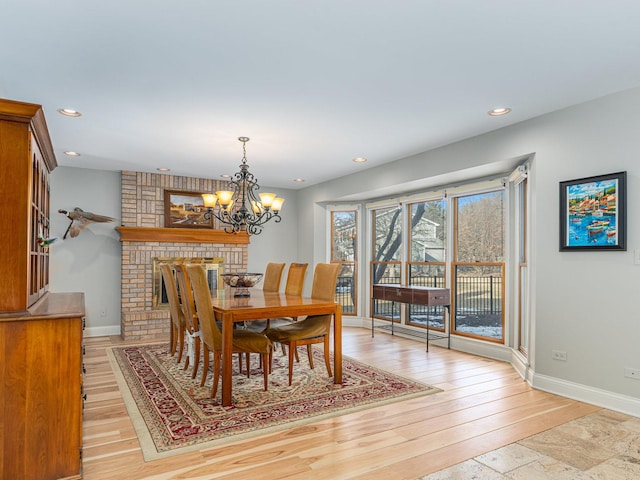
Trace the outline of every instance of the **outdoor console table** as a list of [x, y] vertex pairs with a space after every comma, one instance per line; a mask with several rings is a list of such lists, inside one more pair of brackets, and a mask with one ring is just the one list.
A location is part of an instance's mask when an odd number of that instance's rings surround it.
[[[441, 288], [417, 286], [403, 286], [396, 284], [374, 284], [372, 296], [373, 299], [392, 301], [392, 313], [395, 302], [428, 306], [443, 306], [450, 316], [450, 290], [446, 288]], [[450, 348], [450, 331], [445, 325], [446, 334], [430, 334], [436, 339], [447, 338], [448, 344], [448, 348]], [[429, 324], [427, 320], [426, 327], [426, 349], [428, 352], [429, 340]], [[374, 335], [374, 317], [372, 312], [371, 318], [372, 326], [372, 338]], [[392, 319], [391, 326], [391, 332], [393, 336], [393, 332], [394, 323]]]

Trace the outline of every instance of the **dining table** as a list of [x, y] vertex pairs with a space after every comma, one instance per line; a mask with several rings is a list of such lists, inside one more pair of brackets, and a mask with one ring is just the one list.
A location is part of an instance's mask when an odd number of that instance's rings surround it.
[[234, 324], [241, 322], [247, 322], [286, 317], [296, 317], [329, 314], [333, 316], [333, 370], [334, 384], [342, 384], [342, 312], [341, 305], [336, 302], [316, 299], [310, 297], [286, 295], [282, 293], [275, 293], [265, 292], [261, 289], [253, 288], [249, 289], [249, 296], [235, 296], [235, 290], [229, 286], [212, 293], [212, 306], [216, 320], [221, 322], [222, 344], [222, 380], [221, 384], [222, 406], [232, 406], [232, 344]]

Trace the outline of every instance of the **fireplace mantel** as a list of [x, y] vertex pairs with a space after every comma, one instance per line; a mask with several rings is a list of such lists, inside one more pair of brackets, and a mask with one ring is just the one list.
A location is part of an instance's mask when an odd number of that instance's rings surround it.
[[119, 226], [115, 228], [120, 234], [120, 241], [139, 242], [191, 243], [233, 244], [249, 244], [249, 235], [245, 232], [241, 232], [234, 234], [229, 234], [222, 230], [205, 229], [171, 228], [135, 227], [127, 226]]

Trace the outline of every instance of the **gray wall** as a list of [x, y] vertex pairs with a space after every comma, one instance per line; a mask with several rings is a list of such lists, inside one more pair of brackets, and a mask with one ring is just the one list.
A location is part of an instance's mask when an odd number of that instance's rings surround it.
[[[85, 293], [87, 336], [111, 335], [120, 333], [120, 284], [121, 246], [115, 226], [120, 225], [120, 172], [115, 172], [65, 167], [58, 167], [51, 173], [51, 216], [52, 236], [60, 237], [50, 248], [51, 269], [50, 276], [50, 290], [55, 292], [76, 291]], [[98, 214], [114, 217], [116, 222], [92, 224], [75, 238], [61, 240], [70, 222], [65, 216], [59, 213], [57, 209], [72, 210], [76, 207]]]
[[[484, 173], [504, 171], [504, 167], [527, 155], [534, 154], [531, 178], [533, 201], [530, 225], [532, 236], [531, 253], [534, 326], [534, 350], [531, 354], [534, 382], [542, 388], [575, 397], [591, 399], [592, 403], [605, 404], [640, 415], [640, 381], [623, 377], [624, 367], [640, 368], [640, 266], [634, 264], [634, 249], [640, 248], [640, 224], [638, 214], [640, 179], [640, 163], [637, 157], [640, 150], [640, 89], [633, 89], [559, 111], [444, 147], [304, 190], [300, 195], [299, 220], [300, 258], [315, 262], [324, 256], [326, 233], [324, 209], [318, 207], [318, 202], [344, 198], [366, 198], [390, 190], [397, 192], [414, 190], [418, 179], [434, 177], [445, 183], [455, 178], [454, 172], [464, 168]], [[627, 251], [558, 252], [559, 223], [558, 219], [559, 181], [627, 170], [628, 210]], [[567, 351], [566, 363], [551, 359], [552, 350]]]
[[[281, 213], [282, 220], [278, 223], [270, 222], [266, 224], [262, 233], [251, 237], [248, 249], [248, 271], [253, 272], [264, 272], [267, 263], [272, 261], [289, 263], [297, 261], [298, 245], [297, 216], [298, 195], [297, 191], [278, 188], [262, 187], [263, 191], [277, 191], [278, 195], [286, 199]], [[287, 269], [285, 268], [283, 279], [283, 284], [286, 277]]]
[[[640, 368], [640, 294], [640, 266], [634, 264], [633, 250], [640, 247], [640, 224], [637, 211], [640, 182], [640, 163], [637, 158], [640, 147], [640, 89], [634, 89], [580, 105], [340, 179], [294, 192], [282, 192], [288, 197], [281, 224], [268, 226], [262, 235], [252, 238], [249, 250], [249, 270], [263, 271], [267, 261], [305, 261], [313, 265], [326, 260], [326, 211], [321, 202], [373, 198], [419, 189], [425, 186], [461, 180], [465, 177], [505, 171], [526, 155], [534, 155], [530, 180], [533, 193], [531, 227], [532, 303], [534, 329], [531, 354], [532, 382], [538, 387], [640, 416], [640, 381], [623, 377], [624, 367]], [[628, 173], [628, 252], [558, 252], [558, 182], [624, 170]], [[97, 328], [119, 325], [119, 267], [119, 244], [117, 234], [110, 225], [91, 227], [79, 237], [52, 247], [52, 289], [56, 291], [74, 290], [87, 292], [89, 326]], [[59, 167], [52, 176], [52, 209], [78, 207], [115, 217], [119, 217], [119, 174]], [[54, 233], [61, 235], [66, 227], [64, 216], [54, 214]], [[551, 350], [565, 350], [568, 357], [566, 362], [552, 361]], [[99, 316], [104, 305], [107, 309], [106, 317]]]

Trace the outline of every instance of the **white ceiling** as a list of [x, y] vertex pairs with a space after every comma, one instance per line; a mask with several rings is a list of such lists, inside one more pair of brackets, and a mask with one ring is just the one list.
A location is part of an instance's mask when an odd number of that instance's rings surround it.
[[[262, 185], [296, 189], [369, 168], [601, 96], [640, 85], [640, 0], [563, 0], [340, 0], [298, 1], [138, 0], [102, 2], [86, 0], [0, 0], [0, 97], [43, 104], [59, 165], [89, 168], [156, 172], [156, 167], [169, 167], [172, 174], [212, 178], [236, 172], [243, 154], [238, 136], [252, 137], [247, 146], [247, 162]], [[486, 111], [505, 105], [514, 110], [506, 117], [489, 117]], [[84, 116], [70, 119], [55, 112], [58, 108], [78, 109]], [[67, 149], [82, 153], [74, 159], [61, 153]], [[363, 165], [350, 161], [359, 155], [370, 159]], [[298, 176], [307, 180], [302, 185], [291, 181]]]

